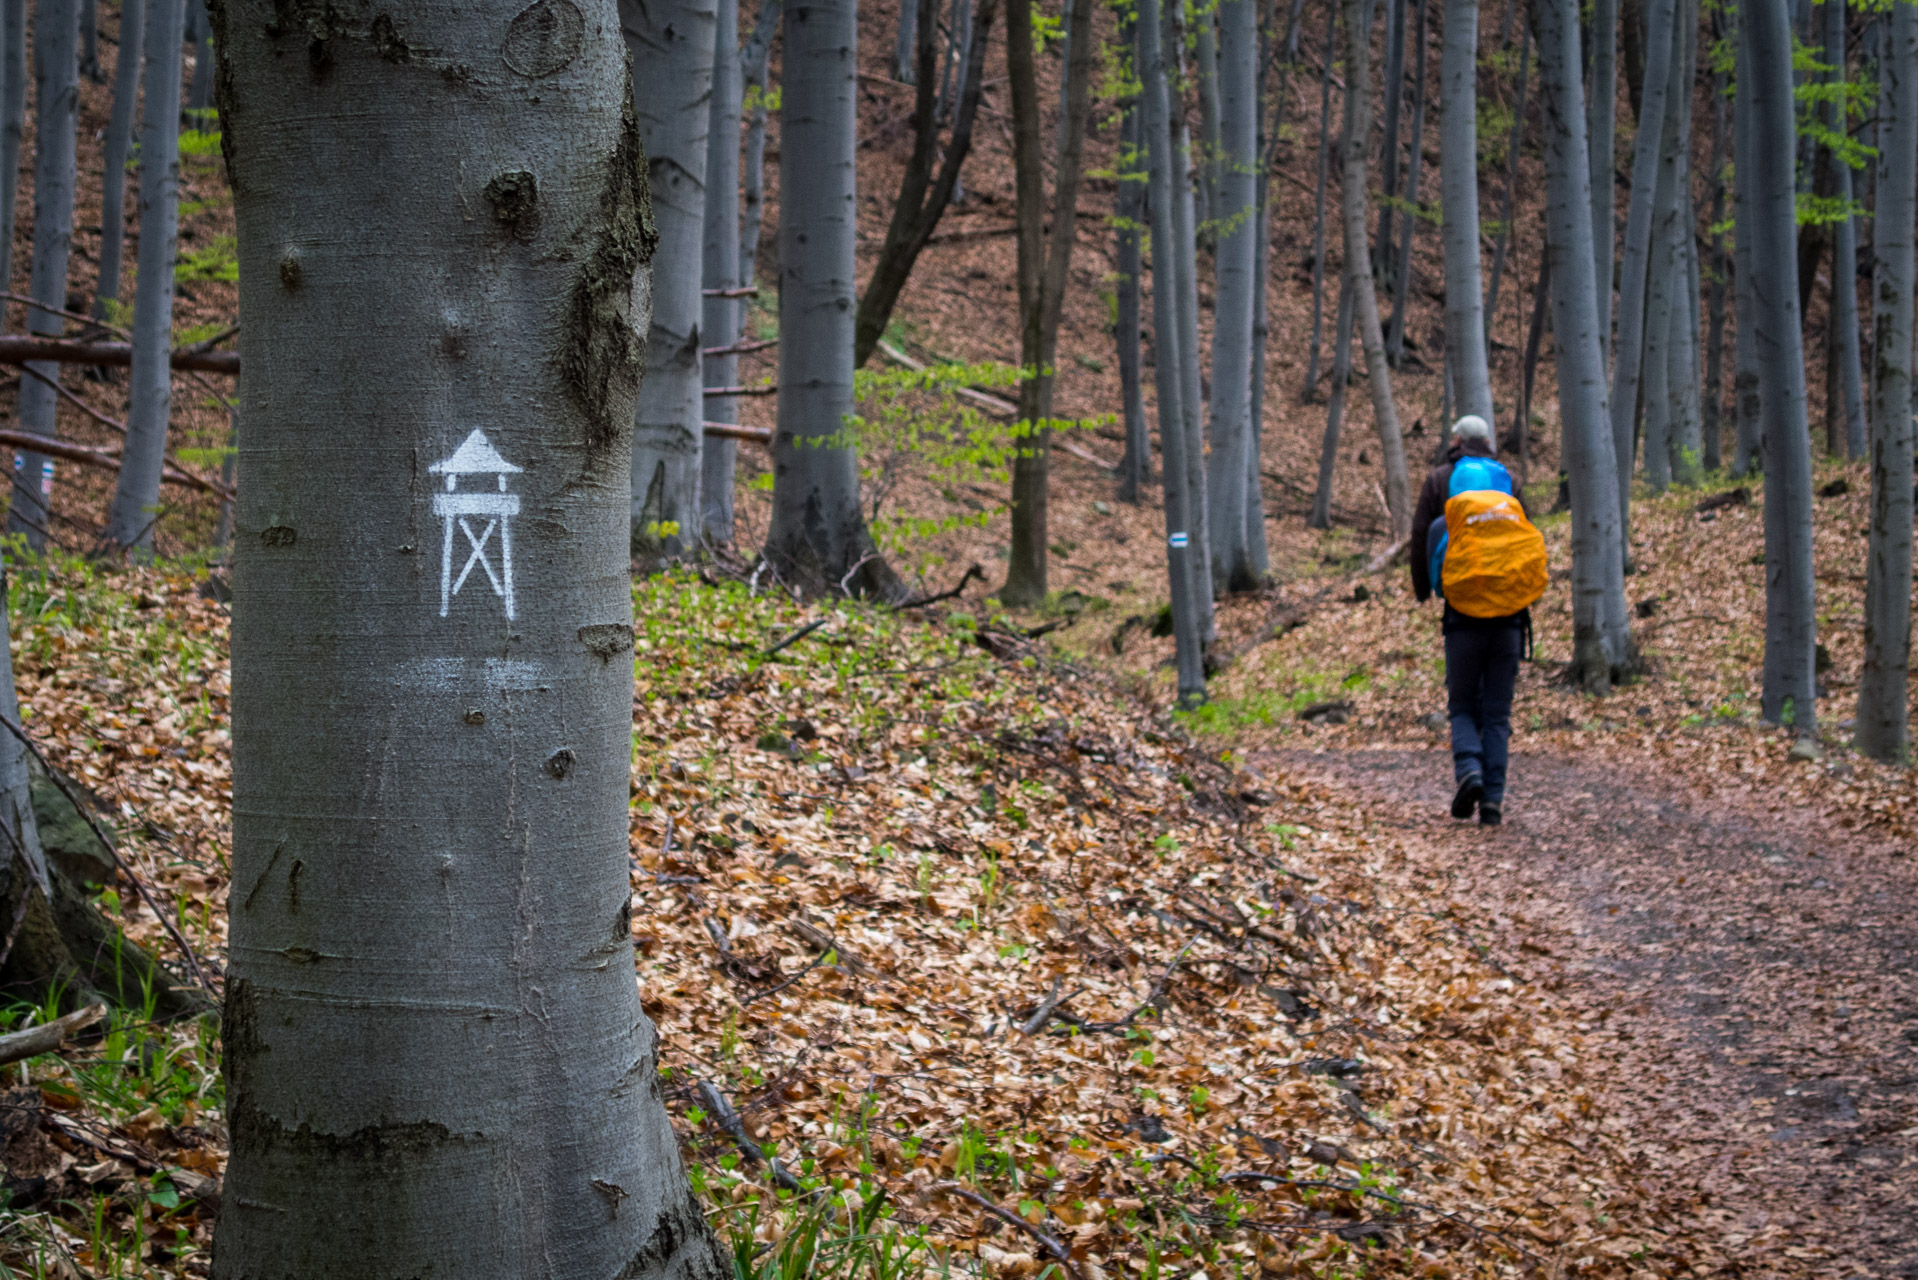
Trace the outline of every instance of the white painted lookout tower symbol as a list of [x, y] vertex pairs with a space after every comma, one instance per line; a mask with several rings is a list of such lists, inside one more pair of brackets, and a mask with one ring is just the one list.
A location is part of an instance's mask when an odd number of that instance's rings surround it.
[[[447, 617], [453, 596], [457, 595], [476, 565], [482, 569], [496, 595], [502, 597], [506, 619], [514, 619], [515, 610], [510, 522], [520, 511], [520, 496], [506, 492], [507, 476], [524, 470], [506, 461], [476, 428], [450, 457], [431, 465], [428, 472], [445, 475], [445, 492], [434, 494], [433, 510], [444, 522], [440, 616]], [[497, 492], [458, 492], [461, 476], [496, 476]], [[452, 571], [455, 526], [471, 548], [457, 578]], [[499, 570], [497, 574], [487, 549], [496, 530], [499, 537]], [[476, 533], [470, 520], [485, 517], [485, 525]]]

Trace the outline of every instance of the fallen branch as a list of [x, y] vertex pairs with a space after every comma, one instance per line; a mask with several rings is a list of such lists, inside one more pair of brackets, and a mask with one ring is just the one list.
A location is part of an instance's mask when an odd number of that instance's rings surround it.
[[[59, 397], [72, 405], [93, 420], [124, 438], [129, 433], [126, 425], [90, 405], [60, 383], [43, 375], [33, 368], [22, 365], [22, 373], [51, 387]], [[231, 502], [233, 495], [224, 485], [201, 477], [169, 449], [164, 455], [165, 463], [173, 467], [179, 475], [190, 478], [179, 483], [197, 482]]]
[[923, 607], [959, 596], [968, 584], [975, 579], [984, 580], [986, 575], [980, 565], [975, 563], [970, 566], [957, 585], [948, 590], [924, 597], [903, 602], [893, 608], [900, 610]]
[[703, 422], [702, 431], [706, 437], [727, 438], [748, 441], [770, 446], [774, 432], [769, 429], [736, 424], [712, 422]]
[[926, 1189], [925, 1195], [946, 1194], [955, 1196], [970, 1202], [1001, 1221], [1028, 1234], [1072, 1276], [1077, 1277], [1080, 1273], [1073, 1267], [1069, 1250], [1056, 1238], [1023, 1218], [955, 1182], [934, 1183]]
[[1409, 547], [1410, 540], [1409, 536], [1397, 540], [1367, 563], [1364, 573], [1368, 575], [1380, 572], [1397, 560]]
[[96, 1003], [42, 1025], [0, 1035], [0, 1067], [59, 1049], [70, 1034], [93, 1024], [106, 1015], [106, 1005]]
[[802, 1190], [801, 1184], [777, 1157], [769, 1157], [754, 1143], [746, 1132], [742, 1121], [721, 1090], [710, 1081], [702, 1081], [695, 1090], [706, 1106], [709, 1116], [732, 1140], [750, 1166], [756, 1167], [762, 1163], [767, 1164], [774, 1180], [781, 1188], [796, 1192]]
[[[133, 345], [122, 342], [91, 342], [27, 336], [0, 336], [0, 364], [22, 364], [29, 361], [124, 367], [132, 365]], [[190, 348], [171, 352], [171, 368], [234, 375], [240, 374], [240, 355], [236, 352], [201, 351]]]
[[802, 626], [760, 654], [761, 659], [770, 658], [828, 623], [829, 619], [819, 619]]
[[739, 342], [728, 346], [701, 348], [701, 357], [721, 357], [729, 355], [743, 355], [767, 349], [778, 345], [779, 339], [774, 338], [762, 340]]
[[[119, 471], [122, 457], [118, 452], [73, 444], [27, 432], [0, 428], [0, 444], [107, 470]], [[166, 462], [163, 466], [162, 481], [208, 492], [227, 500], [233, 500], [233, 492]]]
[[701, 297], [726, 298], [758, 297], [759, 291], [756, 286], [710, 289], [702, 289]]
[[706, 398], [725, 398], [741, 396], [758, 396], [777, 395], [779, 390], [778, 386], [747, 387], [741, 386], [705, 387], [702, 393]]

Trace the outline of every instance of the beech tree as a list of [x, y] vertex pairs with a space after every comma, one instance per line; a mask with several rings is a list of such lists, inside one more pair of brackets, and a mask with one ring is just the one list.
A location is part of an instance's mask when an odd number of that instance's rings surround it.
[[1829, 335], [1837, 386], [1826, 390], [1837, 412], [1828, 416], [1841, 425], [1844, 454], [1855, 460], [1866, 456], [1867, 444], [1857, 292], [1857, 224], [1852, 214], [1853, 182], [1849, 148], [1832, 144], [1849, 137], [1846, 59], [1846, 0], [1823, 0], [1823, 61], [1831, 67], [1826, 77], [1829, 95], [1825, 124], [1831, 135], [1827, 148], [1834, 188], [1833, 196], [1840, 210], [1833, 227]]
[[[76, 139], [78, 96], [78, 10], [75, 0], [38, 0], [33, 18], [36, 131], [34, 178], [34, 220], [30, 296], [43, 306], [27, 309], [28, 332], [57, 337], [65, 326], [61, 315], [43, 308], [65, 308], [76, 186]], [[54, 476], [53, 459], [24, 450], [17, 452], [7, 531], [23, 535], [31, 547], [42, 548], [48, 537]], [[60, 366], [49, 361], [27, 364], [16, 404], [21, 429], [45, 437], [55, 436]]]
[[[1119, 498], [1127, 503], [1138, 503], [1150, 478], [1151, 442], [1143, 406], [1140, 334], [1141, 310], [1142, 241], [1146, 215], [1146, 174], [1137, 167], [1142, 159], [1142, 114], [1139, 94], [1133, 91], [1123, 106], [1113, 220], [1115, 232], [1115, 356], [1121, 383], [1122, 409], [1126, 442], [1120, 470]], [[1121, 17], [1121, 44], [1133, 80], [1138, 79], [1136, 23], [1127, 15]]]
[[1450, 0], [1445, 4], [1441, 74], [1441, 166], [1442, 234], [1444, 254], [1446, 359], [1454, 380], [1459, 413], [1479, 416], [1495, 427], [1480, 276], [1476, 111], [1478, 50], [1478, 0]]
[[634, 95], [649, 174], [652, 214], [661, 244], [653, 272], [651, 329], [647, 340], [633, 436], [631, 548], [640, 561], [654, 563], [679, 556], [697, 545], [702, 518], [699, 494], [704, 418], [700, 328], [705, 186], [715, 0], [620, 0], [619, 13], [632, 64]]
[[1593, 252], [1597, 298], [1597, 327], [1602, 358], [1608, 367], [1612, 349], [1612, 291], [1614, 283], [1615, 192], [1614, 167], [1615, 163], [1619, 0], [1591, 0], [1590, 96], [1586, 99], [1586, 115]]
[[1742, 7], [1739, 89], [1748, 96], [1750, 164], [1740, 152], [1739, 182], [1749, 183], [1741, 232], [1752, 239], [1754, 337], [1761, 394], [1767, 617], [1761, 712], [1769, 722], [1791, 724], [1800, 739], [1816, 739], [1814, 579], [1812, 557], [1811, 463], [1799, 297], [1790, 275], [1795, 265], [1796, 211], [1795, 171], [1796, 133], [1791, 31], [1786, 0], [1751, 0]]
[[[225, 137], [238, 229], [246, 426], [241, 445], [232, 631], [234, 796], [232, 939], [223, 1031], [231, 1153], [216, 1236], [214, 1276], [364, 1277], [369, 1257], [394, 1276], [731, 1276], [687, 1184], [654, 1073], [658, 1045], [632, 971], [628, 853], [632, 603], [628, 569], [630, 444], [653, 247], [639, 134], [613, 0], [474, 0], [293, 23], [274, 0], [225, 0], [219, 7]], [[366, 120], [381, 121], [380, 146], [367, 146]]]
[[1257, 469], [1252, 403], [1253, 351], [1257, 293], [1265, 286], [1257, 270], [1259, 224], [1258, 75], [1259, 50], [1257, 0], [1219, 0], [1221, 149], [1216, 162], [1215, 215], [1218, 231], [1212, 361], [1210, 450], [1207, 457], [1208, 527], [1213, 591], [1219, 594], [1256, 588], [1262, 573], [1254, 563], [1248, 517], [1247, 473]]
[[26, 47], [28, 37], [27, 0], [0, 0], [0, 67], [0, 278], [11, 287], [19, 165], [24, 137], [28, 77]]
[[1329, 529], [1332, 524], [1332, 496], [1345, 402], [1351, 375], [1351, 365], [1354, 292], [1347, 277], [1342, 277], [1337, 313], [1332, 380], [1314, 497], [1307, 519], [1308, 528]]
[[1321, 366], [1325, 264], [1326, 197], [1330, 157], [1330, 110], [1339, 3], [1335, 0], [1328, 0], [1326, 30], [1321, 53], [1320, 114], [1314, 206], [1312, 273], [1312, 319], [1307, 372], [1301, 393], [1301, 399], [1310, 402], [1321, 376]]
[[[743, 72], [738, 44], [738, 0], [716, 0], [703, 208], [701, 343], [706, 354], [701, 363], [704, 386], [709, 389], [738, 386], [739, 358], [736, 348], [743, 332], [744, 298], [715, 296], [739, 288], [739, 213], [740, 133]], [[731, 545], [734, 534], [734, 478], [738, 440], [724, 437], [704, 438], [702, 425], [699, 537], [717, 545]], [[703, 399], [702, 421], [737, 423], [737, 397], [721, 396]]]
[[150, 549], [158, 509], [171, 407], [171, 360], [174, 277], [178, 224], [179, 158], [178, 144], [182, 66], [180, 55], [186, 13], [181, 0], [152, 0], [145, 52], [147, 93], [141, 141], [139, 271], [135, 303], [127, 436], [105, 535], [115, 547]]
[[1173, 294], [1180, 336], [1178, 347], [1182, 430], [1178, 438], [1185, 453], [1186, 510], [1195, 554], [1191, 559], [1195, 580], [1194, 592], [1204, 644], [1210, 645], [1215, 636], [1208, 511], [1203, 429], [1204, 407], [1198, 316], [1197, 218], [1195, 206], [1196, 175], [1193, 170], [1194, 148], [1184, 106], [1185, 93], [1174, 91], [1173, 84], [1184, 85], [1183, 56], [1186, 45], [1182, 23], [1183, 7], [1166, 5], [1167, 30], [1161, 38], [1172, 55], [1165, 60], [1165, 75], [1178, 73], [1176, 81], [1168, 81], [1169, 118], [1167, 148], [1173, 179], [1170, 235], [1162, 234], [1154, 222], [1155, 291], [1159, 286], [1160, 256], [1164, 254], [1165, 282]]
[[900, 594], [899, 580], [878, 553], [861, 509], [856, 448], [847, 423], [853, 411], [856, 234], [857, 0], [791, 0], [784, 9], [779, 258], [779, 370], [778, 423], [772, 447], [774, 491], [764, 558], [789, 585], [814, 592], [851, 591], [888, 597]]
[[93, 315], [104, 320], [111, 304], [118, 301], [121, 282], [125, 224], [124, 198], [133, 131], [141, 90], [145, 19], [152, 0], [123, 0], [110, 118], [104, 141], [102, 213], [102, 236]]
[[741, 286], [751, 286], [755, 281], [758, 249], [764, 223], [764, 157], [769, 101], [769, 71], [771, 46], [781, 26], [782, 0], [762, 0], [752, 37], [740, 53], [744, 79], [744, 109], [749, 113], [744, 153], [739, 258]]
[[1882, 129], [1876, 165], [1873, 246], [1873, 394], [1871, 454], [1871, 503], [1866, 580], [1864, 654], [1857, 701], [1855, 738], [1858, 749], [1880, 760], [1904, 759], [1908, 754], [1908, 716], [1913, 556], [1913, 419], [1912, 414], [1913, 290], [1918, 284], [1918, 253], [1914, 253], [1914, 226], [1918, 224], [1918, 6], [1894, 4], [1883, 40], [1888, 45], [1879, 67]]
[[[1414, 209], [1419, 208], [1426, 106], [1427, 32], [1428, 0], [1417, 0], [1415, 15], [1415, 37], [1412, 45], [1415, 61], [1412, 119], [1405, 199]], [[1421, 219], [1417, 214], [1408, 214], [1402, 220], [1396, 260], [1398, 266], [1393, 278], [1393, 309], [1387, 332], [1389, 362], [1394, 369], [1400, 367], [1405, 341], [1405, 315], [1414, 271], [1412, 255], [1415, 235]]]

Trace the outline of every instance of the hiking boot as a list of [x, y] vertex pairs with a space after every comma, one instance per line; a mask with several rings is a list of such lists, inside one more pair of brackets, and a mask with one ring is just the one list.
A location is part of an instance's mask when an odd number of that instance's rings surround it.
[[1470, 819], [1484, 792], [1482, 776], [1476, 772], [1467, 775], [1459, 784], [1451, 805], [1451, 815], [1456, 819]]
[[1497, 826], [1502, 824], [1502, 805], [1487, 802], [1481, 804], [1479, 808], [1479, 821], [1481, 825], [1490, 826]]

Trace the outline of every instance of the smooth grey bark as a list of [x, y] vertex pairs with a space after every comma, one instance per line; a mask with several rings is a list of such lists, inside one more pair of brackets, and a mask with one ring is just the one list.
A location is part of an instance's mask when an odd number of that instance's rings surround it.
[[185, 10], [181, 0], [152, 0], [144, 53], [147, 107], [143, 118], [139, 196], [138, 286], [135, 300], [126, 443], [105, 535], [114, 547], [150, 549], [158, 512], [171, 405], [171, 342], [180, 172], [178, 142], [182, 67], [179, 51], [183, 37]]
[[895, 49], [895, 65], [897, 78], [904, 83], [910, 85], [916, 84], [916, 62], [918, 5], [911, 0], [902, 0], [899, 6], [899, 16], [896, 26]]
[[98, 58], [98, 23], [97, 0], [80, 0], [79, 21], [79, 70], [82, 75], [97, 82], [103, 80]]
[[217, 60], [212, 29], [204, 0], [191, 0], [189, 37], [194, 43], [195, 69], [187, 104], [193, 128], [208, 131], [218, 128], [217, 123], [208, 118], [213, 111], [217, 71]]
[[1223, 113], [1220, 58], [1221, 42], [1213, 21], [1223, 0], [1214, 0], [1196, 7], [1192, 11], [1197, 99], [1200, 111], [1200, 153], [1194, 166], [1198, 173], [1196, 231], [1208, 244], [1214, 243], [1223, 230], [1221, 226], [1228, 214], [1222, 209], [1220, 188], [1224, 167]]
[[856, 247], [857, 0], [793, 0], [784, 11], [779, 262], [779, 415], [772, 447], [774, 491], [764, 558], [789, 586], [820, 594], [844, 591], [889, 597], [901, 594], [899, 581], [879, 555], [861, 510], [856, 446], [848, 435], [847, 420], [853, 412]]
[[[703, 210], [701, 346], [721, 350], [738, 345], [744, 326], [745, 299], [704, 296], [704, 291], [733, 289], [739, 285], [739, 201], [742, 70], [740, 59], [738, 0], [715, 0]], [[728, 546], [734, 541], [734, 479], [738, 441], [728, 438], [704, 439], [702, 429], [699, 537], [706, 542]], [[702, 359], [703, 384], [707, 388], [738, 386], [739, 356], [732, 353]], [[737, 423], [737, 399], [729, 396], [703, 400], [702, 421]]]
[[[1855, 460], [1867, 456], [1867, 442], [1857, 290], [1857, 220], [1848, 214], [1834, 225], [1832, 280], [1832, 333], [1837, 337], [1837, 359], [1847, 456]], [[1827, 77], [1832, 86], [1843, 86], [1846, 81], [1846, 9], [1844, 0], [1824, 0], [1824, 60], [1835, 68]], [[1848, 209], [1853, 199], [1852, 167], [1835, 153], [1830, 156], [1837, 197]], [[1827, 103], [1827, 126], [1835, 133], [1848, 133], [1849, 127], [1844, 101]]]
[[1635, 664], [1623, 589], [1623, 540], [1615, 489], [1619, 483], [1606, 404], [1607, 383], [1598, 297], [1604, 290], [1592, 249], [1594, 204], [1580, 78], [1578, 0], [1539, 0], [1536, 10], [1547, 185], [1546, 224], [1561, 421], [1562, 458], [1571, 500], [1573, 644], [1571, 678], [1590, 693], [1603, 693]]
[[[1761, 399], [1755, 333], [1756, 322], [1753, 299], [1755, 284], [1750, 235], [1734, 230], [1734, 312], [1736, 324], [1734, 355], [1734, 402], [1735, 444], [1732, 474], [1741, 478], [1755, 468], [1762, 468], [1761, 429]], [[1749, 227], [1748, 183], [1744, 177], [1753, 161], [1750, 116], [1750, 93], [1741, 87], [1733, 100], [1732, 122], [1735, 178], [1733, 186], [1734, 227]], [[1738, 64], [1742, 68], [1744, 60], [1742, 32], [1732, 31]], [[1733, 23], [1741, 21], [1734, 12]]]
[[1489, 342], [1490, 326], [1495, 319], [1507, 251], [1512, 236], [1518, 164], [1526, 117], [1531, 51], [1530, 29], [1528, 24], [1521, 36], [1521, 49], [1514, 118], [1507, 146], [1507, 167], [1505, 191], [1501, 207], [1498, 236], [1495, 242], [1492, 267], [1485, 302]]
[[93, 316], [106, 319], [110, 303], [117, 302], [120, 291], [125, 230], [124, 196], [127, 184], [128, 158], [140, 94], [145, 23], [148, 9], [155, 0], [123, 0], [111, 112], [104, 142], [102, 216], [102, 237]]
[[[50, 901], [53, 891], [49, 865], [39, 837], [31, 797], [31, 757], [26, 745], [11, 733], [0, 731], [0, 865], [6, 868], [10, 882], [14, 868], [23, 868], [33, 888]], [[0, 712], [11, 724], [22, 725], [10, 648], [0, 666]], [[0, 634], [11, 634], [5, 567], [0, 567]]]
[[[1413, 45], [1416, 60], [1410, 145], [1406, 181], [1406, 201], [1415, 209], [1419, 208], [1426, 106], [1427, 29], [1428, 0], [1417, 0], [1415, 21], [1416, 35]], [[1405, 317], [1413, 271], [1413, 250], [1416, 231], [1421, 218], [1409, 212], [1402, 221], [1394, 282], [1393, 310], [1387, 332], [1389, 361], [1397, 369], [1403, 358]]]
[[12, 285], [18, 177], [24, 135], [28, 72], [27, 45], [27, 0], [0, 0], [0, 119], [0, 280], [10, 290]]
[[1351, 348], [1353, 313], [1353, 291], [1347, 278], [1342, 275], [1337, 318], [1332, 380], [1313, 502], [1307, 517], [1308, 528], [1329, 529], [1332, 524], [1331, 510], [1334, 482], [1344, 409], [1351, 369]]
[[956, 106], [959, 87], [965, 84], [970, 74], [973, 37], [974, 0], [953, 0], [954, 6], [951, 24], [955, 60], [944, 98], [944, 105], [950, 108]]
[[[1663, 493], [1672, 481], [1671, 459], [1674, 427], [1671, 343], [1674, 338], [1677, 316], [1684, 308], [1680, 295], [1678, 243], [1681, 204], [1680, 191], [1683, 170], [1680, 119], [1686, 112], [1676, 108], [1662, 113], [1648, 255], [1645, 312], [1641, 351], [1642, 463], [1645, 479], [1654, 493]], [[1679, 0], [1674, 9], [1674, 22], [1662, 32], [1653, 31], [1651, 40], [1668, 42], [1670, 55], [1664, 62], [1667, 103], [1682, 102], [1683, 64], [1681, 56], [1684, 3]]]
[[632, 604], [628, 563], [630, 444], [652, 243], [641, 149], [614, 1], [426, 0], [353, 18], [336, 8], [317, 75], [307, 25], [276, 22], [277, 0], [221, 0], [224, 134], [237, 218], [246, 429], [241, 439], [233, 601], [234, 898], [223, 1036], [231, 1149], [212, 1269], [217, 1280], [247, 1277], [404, 1275], [730, 1278], [732, 1270], [689, 1190], [655, 1075], [657, 1036], [641, 1008], [632, 962], [628, 852]]
[[1881, 760], [1907, 760], [1913, 556], [1913, 428], [1912, 409], [1913, 289], [1918, 286], [1918, 254], [1914, 250], [1914, 226], [1918, 224], [1918, 7], [1894, 5], [1888, 31], [1880, 36], [1886, 47], [1879, 69], [1880, 109], [1886, 121], [1876, 162], [1873, 275], [1874, 319], [1872, 481], [1864, 618], [1864, 654], [1857, 701], [1855, 743], [1860, 751]]
[[1398, 190], [1400, 135], [1403, 107], [1406, 0], [1389, 0], [1387, 7], [1386, 50], [1384, 76], [1383, 134], [1381, 150], [1381, 196], [1378, 231], [1374, 244], [1374, 274], [1394, 282], [1399, 274], [1394, 262], [1392, 235]]
[[1798, 293], [1791, 276], [1795, 265], [1795, 134], [1791, 31], [1784, 0], [1749, 0], [1743, 7], [1741, 28], [1747, 61], [1739, 80], [1742, 93], [1749, 85], [1753, 163], [1748, 166], [1747, 216], [1754, 268], [1754, 334], [1760, 382], [1765, 484], [1766, 579], [1768, 610], [1761, 712], [1768, 721], [1781, 724], [1788, 714], [1799, 737], [1816, 738], [1816, 709], [1814, 683], [1815, 601], [1812, 555], [1811, 461]]
[[700, 495], [703, 442], [703, 384], [701, 372], [702, 252], [715, 0], [620, 0], [621, 27], [632, 64], [633, 91], [648, 168], [652, 215], [660, 242], [652, 273], [652, 311], [633, 435], [631, 546], [636, 562], [649, 568], [697, 548], [703, 519]]
[[1617, 101], [1619, 0], [1591, 0], [1590, 94], [1585, 104], [1595, 274], [1601, 355], [1609, 368], [1612, 346], [1612, 291], [1614, 283], [1616, 106]]
[[1325, 266], [1326, 195], [1330, 160], [1330, 109], [1332, 86], [1332, 68], [1336, 43], [1338, 3], [1328, 3], [1326, 31], [1321, 54], [1320, 115], [1314, 207], [1312, 274], [1313, 285], [1312, 320], [1308, 367], [1301, 398], [1309, 401], [1315, 391], [1321, 375], [1321, 363]]
[[[1115, 184], [1116, 280], [1115, 354], [1121, 383], [1123, 419], [1126, 443], [1120, 471], [1119, 497], [1123, 501], [1137, 504], [1150, 477], [1151, 442], [1143, 404], [1140, 336], [1141, 312], [1142, 236], [1146, 215], [1146, 174], [1136, 167], [1142, 159], [1142, 108], [1136, 94], [1124, 106], [1121, 127], [1119, 177]], [[1137, 50], [1136, 24], [1127, 19], [1121, 33], [1121, 48]]]
[[1614, 446], [1618, 460], [1620, 516], [1630, 565], [1630, 496], [1635, 450], [1635, 426], [1644, 358], [1650, 259], [1673, 40], [1676, 0], [1645, 0], [1647, 43], [1642, 98], [1638, 113], [1631, 186], [1622, 255], [1616, 343], [1610, 404]]
[[781, 26], [782, 0], [762, 0], [753, 35], [740, 53], [746, 96], [751, 102], [744, 150], [739, 259], [740, 285], [749, 287], [755, 282], [758, 248], [764, 226], [764, 156], [766, 143], [768, 72], [772, 43]]
[[[1282, 43], [1283, 58], [1268, 131], [1262, 113], [1258, 143], [1259, 168], [1256, 177], [1258, 233], [1255, 252], [1253, 354], [1251, 380], [1250, 440], [1245, 475], [1246, 535], [1253, 572], [1263, 580], [1271, 570], [1265, 518], [1262, 479], [1262, 432], [1269, 322], [1268, 304], [1271, 236], [1270, 181], [1277, 145], [1282, 136], [1292, 74], [1298, 63], [1304, 0], [1293, 0]], [[1262, 46], [1258, 86], [1261, 103], [1267, 98], [1266, 70], [1271, 60]], [[1263, 38], [1267, 44], [1275, 33], [1267, 32]]]
[[1675, 119], [1676, 148], [1670, 247], [1676, 296], [1668, 332], [1669, 460], [1674, 481], [1682, 485], [1695, 485], [1699, 479], [1702, 448], [1698, 365], [1699, 271], [1696, 248], [1696, 212], [1692, 196], [1692, 113], [1690, 109], [1696, 63], [1697, 9], [1695, 0], [1680, 0], [1677, 11], [1673, 71], [1668, 100], [1685, 104], [1684, 109], [1667, 114]]
[[1729, 127], [1726, 75], [1719, 71], [1712, 79], [1713, 131], [1710, 165], [1712, 199], [1709, 207], [1707, 236], [1711, 262], [1705, 307], [1708, 331], [1706, 345], [1702, 420], [1704, 469], [1716, 473], [1723, 464], [1723, 381], [1725, 312], [1731, 263], [1721, 225], [1725, 217], [1726, 168]]
[[1221, 151], [1217, 155], [1216, 209], [1218, 230], [1210, 408], [1210, 450], [1206, 460], [1211, 568], [1215, 595], [1254, 589], [1259, 581], [1249, 542], [1246, 475], [1257, 468], [1253, 446], [1252, 385], [1256, 295], [1264, 285], [1258, 274], [1258, 120], [1260, 109], [1257, 81], [1259, 46], [1256, 0], [1218, 0], [1220, 61], [1218, 66]]
[[[1174, 175], [1172, 221], [1173, 234], [1165, 251], [1176, 274], [1172, 276], [1180, 334], [1180, 407], [1185, 425], [1180, 440], [1186, 456], [1187, 509], [1193, 546], [1194, 597], [1205, 645], [1210, 646], [1215, 636], [1208, 512], [1203, 430], [1204, 408], [1198, 318], [1197, 226], [1192, 142], [1181, 94], [1171, 96], [1169, 155]], [[1170, 10], [1168, 42], [1172, 47], [1170, 66], [1183, 67], [1182, 9], [1175, 7]], [[1155, 271], [1160, 251], [1155, 233]]]
[[1355, 323], [1365, 357], [1375, 421], [1380, 438], [1386, 496], [1394, 539], [1405, 537], [1411, 529], [1412, 501], [1402, 438], [1386, 359], [1379, 310], [1366, 242], [1368, 222], [1366, 203], [1366, 140], [1369, 134], [1371, 78], [1369, 46], [1364, 17], [1367, 0], [1343, 0], [1348, 39], [1347, 88], [1354, 105], [1342, 172], [1342, 200], [1345, 235], [1345, 272], [1353, 290]]
[[1177, 694], [1180, 703], [1193, 706], [1205, 699], [1204, 631], [1197, 597], [1200, 581], [1194, 565], [1197, 549], [1204, 541], [1202, 528], [1194, 529], [1186, 475], [1185, 414], [1181, 405], [1180, 348], [1183, 336], [1176, 300], [1176, 274], [1161, 270], [1176, 259], [1167, 232], [1176, 227], [1175, 169], [1163, 20], [1158, 0], [1137, 0], [1142, 119], [1148, 165], [1148, 199], [1153, 237], [1154, 374], [1160, 427], [1169, 591], [1174, 633]]
[[[65, 308], [76, 186], [76, 140], [78, 93], [78, 12], [75, 0], [37, 0], [33, 19], [36, 131], [34, 218], [30, 295], [44, 306]], [[51, 515], [54, 468], [53, 459], [25, 450], [17, 452], [7, 531], [23, 535], [34, 549], [43, 548]], [[25, 366], [41, 376], [23, 379], [16, 404], [21, 429], [50, 438], [56, 434], [58, 364], [36, 361]], [[28, 332], [56, 336], [64, 330], [61, 316], [38, 308], [27, 309]]]
[[1442, 238], [1444, 251], [1446, 356], [1453, 373], [1459, 413], [1477, 415], [1495, 427], [1486, 342], [1486, 321], [1481, 289], [1476, 124], [1478, 28], [1478, 0], [1459, 0], [1445, 4], [1441, 72], [1441, 164]]

